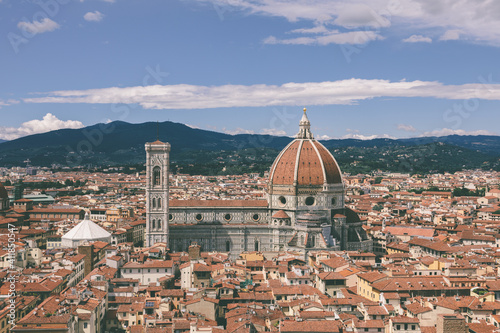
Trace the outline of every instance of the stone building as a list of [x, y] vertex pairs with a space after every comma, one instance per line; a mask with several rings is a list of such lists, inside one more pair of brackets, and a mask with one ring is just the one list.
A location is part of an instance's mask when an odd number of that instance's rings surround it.
[[10, 207], [9, 201], [9, 197], [7, 192], [5, 188], [1, 182], [0, 183], [0, 211], [8, 210]]
[[305, 108], [296, 138], [279, 153], [270, 170], [266, 200], [168, 200], [168, 167], [170, 144], [158, 141], [146, 144], [147, 163], [147, 181], [146, 185], [147, 207], [146, 246], [150, 246], [157, 242], [166, 242], [172, 251], [185, 251], [194, 240], [205, 251], [221, 251], [238, 253], [244, 251], [270, 251], [297, 250], [305, 253], [312, 250], [330, 249], [335, 250], [372, 250], [372, 240], [368, 238], [362, 226], [363, 222], [355, 212], [344, 206], [345, 189], [340, 169], [334, 157], [321, 143], [315, 140], [310, 128], [310, 123]]

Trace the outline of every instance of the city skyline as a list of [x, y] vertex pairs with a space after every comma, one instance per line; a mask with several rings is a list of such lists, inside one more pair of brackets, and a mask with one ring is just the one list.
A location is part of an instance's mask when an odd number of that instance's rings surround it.
[[198, 128], [231, 134], [258, 133], [293, 136], [303, 107], [307, 107], [315, 138], [398, 138], [455, 134], [468, 135], [499, 135], [496, 125], [500, 117], [495, 111], [500, 103], [499, 70], [497, 64], [500, 31], [494, 3], [466, 1], [456, 4], [446, 1], [435, 3], [414, 0], [400, 1], [316, 1], [312, 3], [300, 0], [285, 3], [275, 0], [189, 0], [133, 2], [129, 1], [67, 1], [60, 0], [18, 3], [11, 0], [1, 0], [0, 26], [3, 36], [0, 70], [6, 74], [0, 82], [0, 113], [3, 119], [0, 129], [0, 139], [10, 139], [60, 128], [77, 128], [101, 122], [121, 120], [133, 123], [170, 120]]

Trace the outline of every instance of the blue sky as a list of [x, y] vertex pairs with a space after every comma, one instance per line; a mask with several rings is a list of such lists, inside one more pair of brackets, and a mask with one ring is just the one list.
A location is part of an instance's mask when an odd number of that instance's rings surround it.
[[293, 136], [297, 131], [302, 108], [307, 106], [313, 132], [317, 138], [339, 138], [408, 137], [455, 134], [499, 134], [500, 112], [500, 3], [486, 0], [348, 0], [107, 0], [0, 0], [0, 139], [13, 139], [22, 136], [65, 127], [76, 128], [102, 122], [121, 120], [133, 123], [170, 120], [194, 127], [229, 133], [267, 133]]

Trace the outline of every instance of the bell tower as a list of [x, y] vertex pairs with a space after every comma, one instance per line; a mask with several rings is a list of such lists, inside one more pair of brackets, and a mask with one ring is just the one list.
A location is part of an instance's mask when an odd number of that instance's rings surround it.
[[166, 243], [169, 247], [169, 230], [168, 226], [169, 206], [169, 160], [170, 144], [157, 140], [154, 142], [145, 144], [146, 156], [146, 222], [145, 246], [149, 247], [159, 242]]

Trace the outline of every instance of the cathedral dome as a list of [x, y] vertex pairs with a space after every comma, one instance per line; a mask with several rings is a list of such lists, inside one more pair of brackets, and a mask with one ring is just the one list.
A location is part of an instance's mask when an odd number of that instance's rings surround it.
[[310, 129], [310, 124], [304, 108], [304, 113], [300, 123], [300, 130], [295, 139], [283, 149], [275, 160], [271, 168], [269, 176], [269, 186], [291, 186], [320, 187], [324, 185], [335, 184], [342, 184], [341, 171], [335, 159], [329, 151], [320, 143], [314, 139]]

